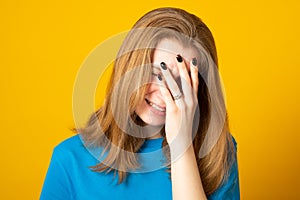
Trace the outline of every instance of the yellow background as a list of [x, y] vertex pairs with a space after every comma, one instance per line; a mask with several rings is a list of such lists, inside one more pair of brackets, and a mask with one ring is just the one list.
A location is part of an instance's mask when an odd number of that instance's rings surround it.
[[[77, 72], [85, 58], [96, 46], [112, 35], [128, 30], [138, 18], [148, 11], [158, 7], [171, 6], [183, 8], [201, 17], [213, 32], [217, 45], [221, 71], [225, 87], [232, 132], [238, 143], [238, 152], [241, 195], [242, 199], [300, 199], [300, 163], [299, 158], [300, 148], [299, 107], [300, 97], [300, 60], [299, 52], [300, 44], [299, 37], [300, 3], [296, 0], [257, 0], [247, 1], [231, 0], [227, 1], [219, 0], [200, 1], [164, 0], [142, 1], [136, 0], [118, 1], [31, 1], [2, 0], [0, 4], [1, 38], [0, 68], [1, 142], [0, 199], [38, 199], [53, 148], [57, 143], [73, 135], [68, 129], [74, 126], [72, 108], [72, 91]], [[104, 92], [100, 92], [100, 99]]]

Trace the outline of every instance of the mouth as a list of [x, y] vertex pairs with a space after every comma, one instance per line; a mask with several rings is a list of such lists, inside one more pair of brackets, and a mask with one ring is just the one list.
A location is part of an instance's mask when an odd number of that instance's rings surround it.
[[166, 108], [164, 107], [162, 107], [152, 102], [147, 99], [145, 99], [146, 103], [153, 108], [153, 109], [162, 113], [165, 113], [166, 112]]

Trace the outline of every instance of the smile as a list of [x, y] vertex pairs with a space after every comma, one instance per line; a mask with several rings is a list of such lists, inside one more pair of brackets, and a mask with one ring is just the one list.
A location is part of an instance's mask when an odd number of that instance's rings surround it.
[[165, 113], [166, 111], [166, 109], [162, 107], [157, 105], [157, 104], [154, 103], [149, 101], [150, 100], [145, 99], [145, 100], [147, 103], [149, 105], [154, 109], [158, 111], [163, 112]]

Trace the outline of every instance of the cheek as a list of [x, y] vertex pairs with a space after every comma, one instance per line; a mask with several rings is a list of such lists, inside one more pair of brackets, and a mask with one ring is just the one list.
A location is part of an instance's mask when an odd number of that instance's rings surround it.
[[138, 104], [135, 110], [135, 112], [138, 116], [142, 115], [145, 111], [146, 106], [146, 102], [144, 100], [139, 104]]
[[149, 85], [146, 90], [145, 98], [146, 98], [150, 95], [151, 95], [159, 91], [160, 91], [159, 88], [159, 87], [158, 83], [153, 83], [149, 84]]

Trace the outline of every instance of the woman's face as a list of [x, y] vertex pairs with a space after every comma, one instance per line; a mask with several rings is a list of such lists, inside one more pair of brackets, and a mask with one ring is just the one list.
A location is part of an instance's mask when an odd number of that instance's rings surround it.
[[152, 62], [153, 70], [151, 81], [148, 86], [146, 92], [144, 100], [138, 105], [135, 112], [146, 124], [156, 126], [163, 125], [165, 122], [166, 109], [166, 105], [163, 97], [160, 91], [160, 87], [162, 83], [159, 81], [157, 76], [160, 75], [164, 79], [161, 73], [160, 63], [163, 62], [166, 64], [180, 88], [180, 80], [176, 57], [178, 54], [181, 55], [189, 71], [190, 71], [190, 67], [189, 63], [193, 58], [197, 58], [199, 60], [196, 49], [185, 47], [180, 43], [173, 39], [164, 39], [160, 42], [159, 42], [154, 52], [153, 58]]

